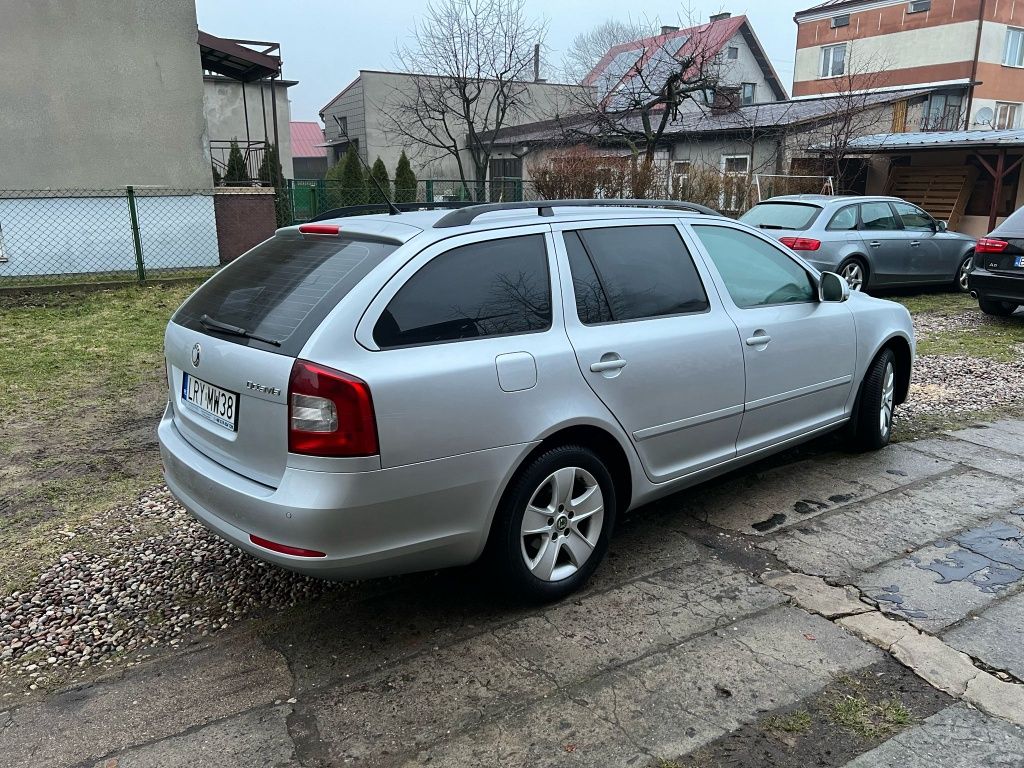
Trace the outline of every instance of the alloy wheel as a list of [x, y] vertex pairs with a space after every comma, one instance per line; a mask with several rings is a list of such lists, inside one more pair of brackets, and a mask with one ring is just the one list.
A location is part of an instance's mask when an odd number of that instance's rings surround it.
[[542, 581], [559, 581], [570, 576], [580, 569], [593, 553], [600, 537], [604, 521], [604, 499], [599, 483], [591, 473], [579, 467], [564, 467], [550, 474], [534, 491], [523, 515], [520, 534], [522, 556], [529, 571]]
[[883, 389], [879, 417], [879, 423], [880, 433], [883, 439], [887, 438], [891, 429], [893, 416], [894, 404], [894, 369], [892, 363], [887, 363], [883, 379]]
[[857, 262], [851, 262], [842, 269], [841, 275], [847, 282], [852, 291], [862, 291], [864, 282], [864, 271], [862, 266]]
[[962, 292], [967, 292], [969, 289], [969, 274], [973, 265], [973, 256], [968, 256], [961, 265], [958, 275], [958, 284]]

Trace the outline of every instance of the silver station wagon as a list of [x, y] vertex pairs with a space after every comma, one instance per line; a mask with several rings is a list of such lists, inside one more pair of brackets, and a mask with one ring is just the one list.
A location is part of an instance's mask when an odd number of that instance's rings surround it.
[[600, 563], [618, 514], [829, 430], [845, 427], [859, 449], [881, 449], [890, 439], [894, 407], [907, 397], [914, 351], [912, 321], [903, 306], [851, 292], [842, 277], [818, 271], [763, 232], [686, 203], [651, 201], [551, 201], [333, 218], [284, 229], [219, 272], [178, 308], [167, 328], [165, 342], [170, 393], [159, 436], [167, 485], [190, 513], [219, 535], [260, 559], [303, 573], [334, 579], [377, 576], [472, 563], [481, 558], [515, 594], [555, 599], [579, 587]]

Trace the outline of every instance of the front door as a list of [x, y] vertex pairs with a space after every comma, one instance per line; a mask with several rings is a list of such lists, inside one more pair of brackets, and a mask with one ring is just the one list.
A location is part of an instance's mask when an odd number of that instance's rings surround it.
[[571, 275], [571, 281], [563, 280], [566, 328], [584, 378], [630, 436], [649, 478], [658, 483], [732, 459], [742, 416], [744, 388], [743, 357], [736, 328], [709, 282], [709, 272], [703, 264], [696, 264], [672, 219], [646, 224], [627, 222], [615, 227], [567, 224], [555, 229], [560, 273]]
[[816, 282], [806, 268], [772, 241], [729, 224], [692, 224], [692, 230], [716, 273], [716, 281], [739, 332], [744, 356], [746, 384], [743, 418], [737, 444], [737, 455], [749, 454], [843, 420], [848, 411], [856, 360], [856, 341], [853, 317], [846, 304], [818, 302]]
[[862, 203], [860, 209], [861, 217], [860, 234], [869, 259], [869, 285], [876, 286], [903, 282], [910, 269], [910, 239], [904, 232], [898, 219], [889, 203], [884, 201]]

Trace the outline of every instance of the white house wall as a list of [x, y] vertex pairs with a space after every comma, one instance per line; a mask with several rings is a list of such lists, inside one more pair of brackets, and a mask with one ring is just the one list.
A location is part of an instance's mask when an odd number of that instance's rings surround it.
[[[246, 108], [248, 112], [248, 131], [250, 140], [274, 142], [274, 130], [273, 109], [270, 84], [266, 82], [243, 83], [226, 78], [206, 76], [204, 80], [204, 107], [210, 139], [227, 141], [238, 139], [240, 143], [246, 141]], [[276, 92], [278, 137], [280, 144], [279, 153], [283, 172], [286, 178], [294, 178], [290, 132], [291, 113], [287, 87], [279, 82], [275, 87]], [[243, 86], [245, 90], [245, 102], [243, 102]], [[261, 104], [261, 87], [264, 95]]]

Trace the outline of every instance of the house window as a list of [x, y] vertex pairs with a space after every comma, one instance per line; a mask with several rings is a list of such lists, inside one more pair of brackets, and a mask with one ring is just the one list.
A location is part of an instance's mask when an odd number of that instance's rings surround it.
[[824, 78], [840, 76], [845, 73], [846, 44], [838, 44], [840, 45], [826, 46], [822, 48], [820, 72], [820, 77]]
[[1013, 103], [997, 102], [996, 107], [995, 129], [1016, 129], [1019, 124], [1018, 122], [1021, 105], [1018, 103]]
[[745, 208], [748, 189], [748, 174], [750, 166], [750, 155], [722, 155], [721, 160], [722, 182], [722, 190], [720, 196], [720, 208], [729, 211], [736, 211]]
[[732, 60], [737, 60], [739, 51], [738, 47], [732, 46], [727, 48], [727, 59]]
[[931, 0], [912, 0], [908, 4], [907, 13], [917, 13], [930, 11], [931, 5]]
[[741, 105], [751, 105], [755, 103], [755, 99], [756, 83], [741, 83]]
[[850, 14], [842, 14], [831, 18], [831, 28], [835, 29], [842, 27], [849, 26], [850, 20]]
[[1024, 29], [1008, 28], [1007, 30], [1003, 61], [1002, 63], [1007, 66], [1020, 67], [1024, 66]]
[[961, 113], [963, 98], [961, 94], [932, 94], [929, 99], [922, 129], [927, 131], [950, 130], [955, 130], [962, 125]]
[[684, 194], [688, 188], [688, 183], [691, 164], [691, 160], [681, 160], [673, 161], [671, 169], [671, 181], [673, 194], [680, 195]]

